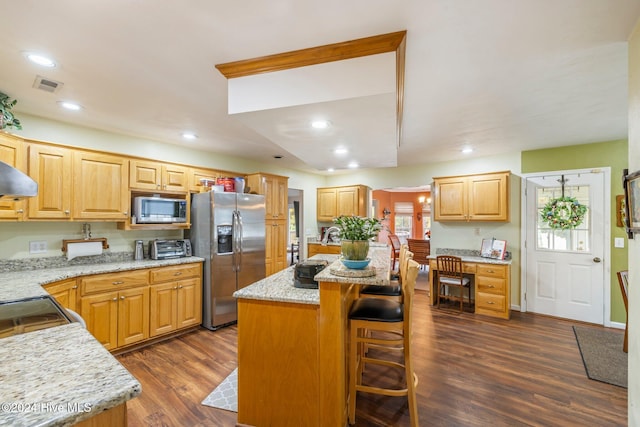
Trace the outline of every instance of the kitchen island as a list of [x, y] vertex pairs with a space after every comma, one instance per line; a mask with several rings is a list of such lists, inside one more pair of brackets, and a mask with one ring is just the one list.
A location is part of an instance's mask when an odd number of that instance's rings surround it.
[[320, 289], [300, 289], [293, 286], [294, 266], [290, 267], [238, 291], [234, 295], [238, 300], [238, 422], [249, 425], [308, 426], [345, 426], [347, 421], [348, 337], [348, 311], [357, 294], [358, 286], [366, 284], [389, 285], [390, 265], [390, 247], [373, 244], [368, 252], [375, 275], [368, 277], [347, 277], [335, 275], [331, 272], [344, 269], [337, 255], [319, 254], [311, 259], [326, 259], [332, 263], [314, 277]]
[[[17, 426], [44, 426], [93, 425], [126, 426], [126, 402], [141, 393], [141, 384], [79, 323], [72, 323], [8, 337], [0, 339], [0, 418], [0, 425]], [[148, 268], [197, 262], [202, 262], [201, 258], [190, 257], [157, 261], [151, 260], [79, 265], [62, 268], [43, 269], [0, 273], [0, 301], [10, 301], [48, 294], [41, 286], [64, 279], [86, 275]]]

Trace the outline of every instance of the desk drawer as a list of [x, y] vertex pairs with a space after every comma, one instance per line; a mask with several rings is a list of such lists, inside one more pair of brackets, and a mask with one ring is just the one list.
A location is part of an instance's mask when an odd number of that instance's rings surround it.
[[473, 263], [469, 263], [463, 262], [462, 265], [462, 269], [464, 273], [471, 274], [476, 274], [477, 268], [479, 269], [479, 265], [478, 267], [477, 264]]
[[476, 310], [488, 310], [498, 312], [504, 312], [506, 307], [506, 299], [504, 295], [499, 295], [481, 292], [477, 292], [475, 304], [476, 304]]
[[506, 279], [494, 278], [492, 277], [476, 276], [476, 286], [479, 292], [485, 292], [495, 294], [505, 295], [506, 285]]
[[111, 291], [130, 288], [140, 286], [148, 285], [149, 279], [149, 275], [148, 270], [145, 269], [141, 270], [135, 270], [119, 273], [109, 273], [85, 277], [80, 279], [81, 287], [81, 294], [86, 294]]
[[507, 274], [507, 266], [489, 265], [485, 264], [483, 265], [477, 265], [477, 276], [484, 276], [500, 278], [506, 278]]

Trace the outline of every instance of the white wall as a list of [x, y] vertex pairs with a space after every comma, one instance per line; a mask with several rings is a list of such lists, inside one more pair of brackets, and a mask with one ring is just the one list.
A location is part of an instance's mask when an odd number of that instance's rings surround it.
[[[640, 266], [636, 263], [640, 258], [640, 235], [636, 235], [634, 239], [628, 239], [629, 273], [629, 313], [628, 378], [628, 426], [640, 426], [640, 331], [636, 328], [640, 323], [640, 310], [637, 309], [640, 302]], [[640, 169], [640, 20], [629, 40], [629, 134], [628, 138], [629, 144], [629, 171], [636, 171]]]

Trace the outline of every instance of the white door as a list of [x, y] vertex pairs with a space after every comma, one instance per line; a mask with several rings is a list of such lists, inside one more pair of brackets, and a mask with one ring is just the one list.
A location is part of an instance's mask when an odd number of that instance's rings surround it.
[[[605, 173], [601, 171], [576, 173], [568, 171], [564, 174], [530, 176], [526, 178], [526, 261], [525, 282], [527, 311], [558, 317], [599, 324], [604, 324], [605, 296], [605, 265], [603, 261], [605, 253], [605, 210], [610, 203], [605, 203]], [[541, 213], [548, 202], [563, 195], [562, 177], [564, 177], [564, 196], [574, 198], [587, 207], [582, 223], [575, 228], [562, 230], [553, 228], [541, 218]]]

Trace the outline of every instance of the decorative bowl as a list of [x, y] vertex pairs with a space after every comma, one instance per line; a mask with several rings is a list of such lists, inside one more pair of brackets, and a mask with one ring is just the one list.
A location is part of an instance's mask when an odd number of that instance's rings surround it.
[[371, 260], [370, 258], [366, 258], [365, 260], [349, 260], [342, 258], [341, 257], [341, 261], [344, 266], [350, 269], [362, 269], [366, 268], [369, 264]]

